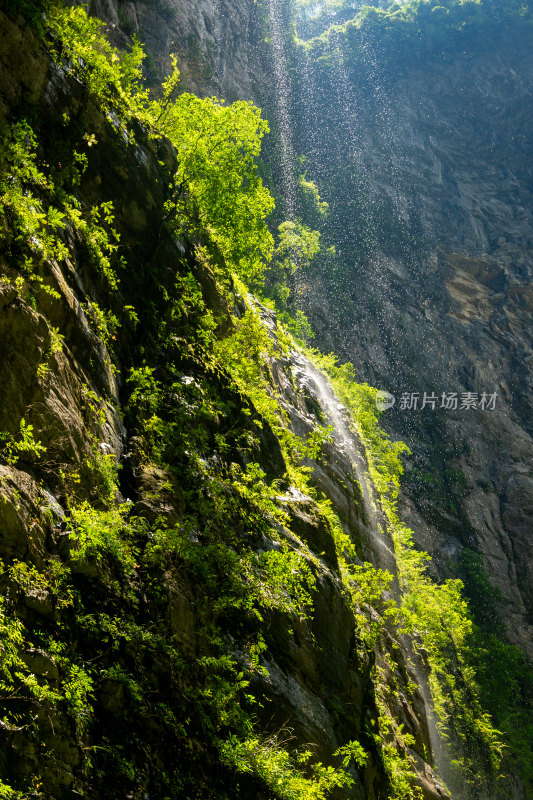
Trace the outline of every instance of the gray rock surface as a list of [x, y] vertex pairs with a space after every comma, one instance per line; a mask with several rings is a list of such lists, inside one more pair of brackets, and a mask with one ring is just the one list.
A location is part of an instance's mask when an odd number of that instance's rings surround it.
[[159, 0], [153, 3], [143, 2], [123, 2], [119, 0], [91, 0], [89, 7], [91, 12], [106, 21], [111, 38], [123, 46], [134, 34], [144, 43], [151, 58], [147, 68], [149, 78], [158, 81], [170, 71], [170, 54], [176, 54], [181, 72], [183, 88], [200, 95], [218, 94], [228, 99], [252, 99], [254, 82], [257, 69], [257, 20], [262, 11], [249, 0], [201, 0], [195, 3], [184, 0]]
[[[346, 161], [360, 178], [367, 211], [346, 221], [342, 233], [346, 272], [342, 288], [347, 304], [341, 319], [325, 300], [320, 275], [311, 278], [304, 303], [324, 345], [355, 364], [359, 378], [396, 394], [396, 407], [381, 418], [388, 429], [409, 444], [414, 454], [407, 464], [405, 512], [419, 543], [434, 555], [440, 574], [454, 575], [462, 546], [478, 551], [494, 585], [501, 591], [506, 637], [533, 657], [531, 588], [533, 584], [532, 491], [532, 276], [533, 207], [532, 176], [533, 63], [528, 29], [517, 40], [504, 35], [496, 50], [483, 46], [439, 56], [420, 67], [411, 64], [395, 73], [363, 61], [360, 76], [340, 67], [311, 79], [298, 112], [303, 135], [298, 148], [309, 155], [309, 176], [324, 181]], [[399, 410], [401, 392], [432, 393], [453, 392], [498, 393], [495, 410]], [[346, 240], [363, 238], [355, 266], [349, 262]], [[389, 236], [379, 231], [378, 213], [385, 213], [390, 222]], [[334, 197], [334, 211], [358, 195], [354, 185], [352, 198]], [[375, 241], [369, 246], [360, 228], [374, 229]], [[393, 239], [401, 229], [410, 241]]]

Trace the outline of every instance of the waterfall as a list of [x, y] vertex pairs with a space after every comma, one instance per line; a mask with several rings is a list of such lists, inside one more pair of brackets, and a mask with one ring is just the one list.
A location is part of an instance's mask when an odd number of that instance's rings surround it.
[[[306, 356], [299, 352], [291, 352], [292, 371], [296, 381], [304, 395], [311, 395], [318, 403], [326, 423], [332, 426], [332, 437], [336, 453], [339, 458], [339, 469], [347, 474], [353, 473], [361, 488], [363, 505], [368, 521], [365, 528], [366, 540], [364, 544], [368, 559], [377, 567], [396, 574], [396, 559], [392, 542], [386, 534], [386, 524], [376, 505], [368, 471], [364, 446], [352, 422], [347, 408], [338, 400], [328, 379]], [[464, 795], [463, 788], [459, 785], [451, 767], [449, 749], [437, 727], [428, 680], [427, 669], [413, 650], [410, 642], [405, 638], [404, 647], [417, 681], [425, 709], [425, 718], [436, 774], [435, 781], [438, 777], [447, 784], [454, 800], [460, 800]], [[399, 588], [396, 584], [395, 593], [398, 599]]]
[[296, 211], [296, 186], [293, 167], [294, 161], [294, 152], [292, 140], [292, 133], [290, 103], [291, 88], [288, 73], [288, 61], [284, 41], [284, 28], [282, 0], [269, 0], [269, 30], [271, 41], [273, 57], [272, 62], [276, 113], [281, 143], [281, 167], [283, 190], [286, 206], [287, 218], [294, 219]]
[[327, 378], [302, 353], [292, 353], [294, 375], [298, 383], [317, 400], [327, 424], [332, 427], [332, 437], [338, 457], [344, 461], [342, 468], [353, 474], [361, 488], [363, 504], [368, 521], [365, 527], [366, 540], [365, 545], [369, 559], [380, 568], [389, 570], [393, 575], [396, 570], [396, 563], [391, 540], [384, 534], [385, 528], [384, 520], [376, 505], [374, 496], [368, 477], [368, 467], [361, 439], [353, 427], [348, 410], [343, 406], [335, 395], [332, 387]]
[[[410, 291], [416, 291], [420, 309], [428, 298], [427, 281], [421, 279], [418, 260], [407, 248], [399, 255], [398, 249], [388, 248], [388, 231], [381, 215], [385, 209], [398, 231], [408, 220], [408, 186], [402, 184], [401, 168], [406, 156], [403, 143], [399, 140], [395, 114], [385, 72], [371, 40], [361, 37], [358, 54], [359, 66], [356, 72], [351, 46], [343, 32], [332, 27], [320, 45], [300, 45], [297, 80], [299, 92], [293, 96], [299, 105], [295, 110], [294, 147], [297, 153], [306, 156], [310, 175], [330, 207], [327, 234], [337, 251], [337, 258], [346, 268], [341, 274], [352, 277], [353, 297], [363, 293], [366, 299], [359, 313], [366, 316], [362, 330], [356, 334], [362, 349], [371, 356], [365, 366], [371, 366], [363, 377], [387, 390], [405, 388], [405, 360], [401, 336], [391, 320], [391, 305], [395, 300], [391, 287], [391, 274], [396, 273], [402, 281], [409, 281]], [[424, 342], [423, 348], [436, 350], [430, 342]], [[352, 353], [340, 352], [342, 357], [353, 358]], [[438, 363], [438, 357], [432, 352], [433, 363]], [[369, 319], [367, 313], [369, 304], [373, 309]], [[371, 139], [368, 134], [369, 128], [375, 133]], [[336, 185], [342, 185], [342, 192], [336, 190]]]

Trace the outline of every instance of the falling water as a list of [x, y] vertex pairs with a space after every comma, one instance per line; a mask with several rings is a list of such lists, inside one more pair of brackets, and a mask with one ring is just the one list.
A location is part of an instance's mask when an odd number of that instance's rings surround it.
[[288, 62], [286, 54], [283, 34], [284, 28], [282, 6], [282, 0], [269, 0], [269, 29], [273, 54], [273, 64], [275, 100], [277, 119], [281, 143], [281, 167], [284, 195], [287, 217], [293, 220], [296, 210], [296, 187], [293, 168], [294, 160], [294, 153], [292, 141], [291, 116], [290, 110], [291, 104], [291, 90], [289, 78]]
[[[365, 302], [363, 311], [374, 325], [389, 368], [394, 377], [401, 379], [406, 373], [402, 333], [392, 325], [388, 309], [401, 295], [394, 295], [389, 275], [384, 274], [382, 243], [372, 236], [374, 223], [372, 201], [388, 198], [394, 218], [408, 222], [406, 197], [413, 191], [401, 173], [407, 150], [405, 140], [398, 137], [389, 87], [372, 42], [360, 42], [361, 60], [364, 64], [361, 85], [357, 85], [345, 52], [346, 44], [341, 31], [329, 32], [327, 49], [321, 52], [325, 63], [329, 55], [329, 71], [313, 59], [313, 52], [302, 48], [297, 79], [300, 90], [298, 110], [293, 117], [300, 127], [291, 130], [289, 83], [275, 71], [276, 83], [285, 89], [279, 93], [277, 106], [284, 149], [284, 176], [289, 152], [293, 155], [293, 147], [307, 156], [320, 190], [322, 183], [335, 178], [334, 172], [339, 165], [351, 167], [351, 175], [360, 177], [363, 187], [369, 190], [368, 204], [362, 201], [360, 213], [349, 221], [349, 230], [339, 232], [354, 238], [362, 226], [366, 232], [367, 256], [363, 265], [354, 271], [364, 293], [376, 299], [374, 307]], [[325, 417], [334, 429], [333, 438], [338, 451], [349, 459], [362, 486], [365, 506], [371, 510], [374, 504], [365, 479], [366, 465], [358, 438], [351, 429], [346, 410], [337, 400], [327, 379], [302, 356], [296, 371], [300, 381], [305, 382], [319, 402]], [[447, 782], [455, 800], [464, 797], [464, 787], [454, 785], [449, 749], [437, 728], [426, 670], [413, 656], [413, 664], [426, 710], [426, 718], [433, 759], [439, 774]], [[369, 527], [369, 544], [374, 552], [377, 564], [394, 572], [395, 557], [384, 536], [380, 535], [378, 514], [374, 512]], [[418, 273], [418, 263], [406, 252], [403, 258], [410, 287], [421, 305], [428, 296], [425, 281]], [[274, 12], [279, 0], [269, 0], [274, 54], [279, 61], [276, 48], [281, 48], [285, 70], [283, 45], [279, 32], [279, 18]], [[435, 376], [440, 360], [433, 344], [421, 341], [426, 360]], [[375, 353], [363, 351], [373, 335], [364, 339], [365, 331], [357, 332], [364, 343], [360, 350], [364, 355], [363, 369], [372, 369], [376, 362]], [[375, 131], [375, 139], [370, 141], [368, 129]], [[376, 370], [385, 376], [382, 363]], [[377, 174], [371, 174], [375, 164]], [[331, 219], [333, 229], [337, 220]], [[274, 33], [275, 18], [278, 30]]]
[[[361, 488], [365, 513], [368, 519], [366, 545], [370, 550], [372, 555], [371, 559], [375, 566], [389, 570], [392, 574], [396, 574], [396, 559], [391, 542], [385, 537], [382, 525], [383, 521], [374, 499], [373, 492], [368, 480], [368, 467], [360, 437], [354, 429], [348, 411], [344, 405], [339, 402], [327, 377], [321, 372], [302, 353], [294, 352], [291, 355], [293, 373], [297, 382], [318, 401], [327, 424], [332, 426], [332, 436], [337, 452], [348, 460]], [[410, 662], [425, 706], [427, 728], [434, 764], [438, 774], [451, 791], [454, 800], [460, 800], [464, 796], [463, 788], [459, 785], [451, 767], [449, 748], [437, 728], [430, 688], [428, 683], [427, 670], [412, 650], [411, 645], [406, 641], [407, 652], [411, 652]]]
[[[371, 253], [374, 222], [372, 216], [371, 201], [375, 199], [369, 194], [373, 181], [369, 169], [369, 160], [365, 155], [366, 143], [363, 138], [360, 117], [361, 94], [354, 82], [347, 66], [342, 33], [331, 29], [323, 55], [329, 66], [327, 70], [313, 59], [313, 51], [301, 46], [299, 64], [298, 79], [300, 104], [295, 118], [299, 123], [297, 148], [307, 156], [312, 178], [317, 181], [320, 191], [329, 184], [335, 184], [335, 174], [339, 165], [350, 175], [351, 195], [346, 197], [348, 203], [359, 194], [359, 213], [340, 218], [334, 205], [330, 207], [329, 234], [341, 260], [345, 257], [345, 246], [363, 238], [364, 245]], [[385, 296], [385, 287], [380, 255], [377, 251], [369, 257], [366, 264], [357, 268], [362, 290]], [[378, 127], [388, 130], [387, 111], [383, 93], [373, 75], [374, 101], [381, 117]], [[384, 321], [379, 327], [386, 328]], [[330, 200], [326, 192], [324, 199]]]
[[368, 483], [368, 469], [361, 440], [353, 427], [348, 410], [338, 400], [329, 381], [306, 357], [299, 353], [292, 353], [294, 376], [318, 401], [327, 423], [332, 427], [332, 436], [337, 452], [348, 460], [361, 488], [365, 513], [368, 519], [367, 532], [368, 538], [367, 545], [372, 554], [372, 561], [382, 569], [387, 569], [393, 574], [396, 570], [395, 556], [387, 540], [383, 534], [383, 520], [376, 506], [372, 490]]
[[[332, 28], [323, 40], [320, 59], [316, 59], [317, 46], [300, 47], [298, 78], [298, 110], [292, 114], [297, 124], [293, 133], [294, 148], [308, 158], [308, 168], [327, 201], [327, 184], [335, 186], [336, 172], [340, 166], [352, 181], [346, 180], [346, 201], [357, 209], [352, 215], [335, 213], [342, 209], [342, 197], [337, 197], [337, 207], [330, 205], [329, 236], [353, 281], [350, 290], [365, 297], [352, 323], [362, 327], [352, 338], [360, 342], [357, 359], [366, 379], [394, 392], [407, 389], [403, 333], [396, 326], [398, 315], [392, 308], [398, 308], [398, 287], [391, 278], [397, 256], [391, 259], [375, 213], [378, 207], [387, 208], [400, 231], [402, 224], [409, 224], [410, 188], [401, 169], [406, 157], [404, 144], [398, 136], [397, 116], [394, 110], [386, 70], [377, 55], [375, 45], [361, 33], [357, 57], [360, 67], [356, 73], [351, 62], [354, 45], [349, 43], [343, 31]], [[417, 296], [416, 306], [421, 310], [429, 302], [428, 283], [420, 269], [419, 257], [401, 244], [401, 279], [408, 278], [409, 293]], [[435, 343], [429, 340], [420, 342], [435, 375], [442, 358]], [[347, 258], [355, 242], [360, 242], [363, 258], [358, 260]], [[337, 334], [329, 339], [339, 353], [339, 339]], [[343, 357], [353, 360], [352, 352], [340, 352]]]
[[[304, 125], [306, 152], [324, 176], [331, 168], [331, 152], [336, 145], [343, 154], [344, 160], [363, 181], [363, 185], [369, 186], [375, 183], [369, 169], [369, 160], [365, 155], [367, 143], [361, 133], [360, 114], [361, 94], [354, 85], [346, 65], [341, 37], [331, 32], [329, 40], [329, 51], [332, 56], [333, 77], [331, 86], [325, 85], [318, 79], [309, 53], [304, 51], [298, 76], [301, 89], [302, 101], [301, 109], [307, 109]], [[366, 479], [367, 468], [359, 439], [352, 429], [346, 409], [339, 403], [327, 379], [306, 358], [299, 361], [300, 379], [306, 381], [319, 401], [326, 419], [334, 428], [333, 436], [337, 449], [349, 459], [362, 487], [365, 507], [370, 510], [371, 519], [368, 528], [368, 543], [374, 554], [373, 562], [395, 574], [396, 570], [395, 554], [380, 531], [380, 523]], [[397, 182], [398, 174], [394, 167], [396, 142], [393, 133], [393, 115], [373, 48], [369, 43], [363, 43], [364, 59], [372, 94], [374, 125], [380, 132], [382, 155], [389, 163], [389, 172]], [[444, 779], [451, 783], [448, 752], [436, 725], [427, 677], [415, 659], [414, 665], [425, 706], [427, 727], [435, 765]], [[382, 294], [386, 301], [387, 283], [383, 279], [380, 254], [377, 250], [370, 257], [361, 278], [367, 287]], [[372, 234], [372, 211], [369, 204], [363, 203], [360, 216], [350, 222], [355, 228], [362, 225]], [[376, 312], [378, 327], [385, 335], [388, 325], [385, 313], [378, 307]], [[391, 366], [401, 374], [402, 349], [399, 345], [396, 349], [398, 363]], [[395, 354], [393, 345], [389, 358], [394, 362]], [[320, 109], [328, 109], [328, 115], [321, 114]], [[454, 797], [459, 798], [462, 794], [454, 790]]]

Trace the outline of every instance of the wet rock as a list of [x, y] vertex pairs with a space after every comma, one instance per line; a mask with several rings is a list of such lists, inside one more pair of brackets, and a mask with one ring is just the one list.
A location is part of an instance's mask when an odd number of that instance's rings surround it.
[[307, 544], [314, 553], [324, 559], [327, 564], [333, 569], [338, 569], [338, 562], [332, 533], [324, 519], [318, 516], [316, 512], [316, 507], [311, 498], [293, 491], [281, 498], [282, 507], [289, 513], [291, 530], [303, 541]]
[[31, 587], [25, 592], [24, 603], [27, 608], [42, 616], [48, 617], [52, 615], [54, 610], [53, 602], [49, 592], [40, 587]]
[[422, 793], [423, 800], [451, 800], [451, 796], [432, 768], [421, 758], [419, 754], [412, 750], [408, 750], [409, 755], [415, 765], [418, 777], [414, 785], [418, 787]]
[[198, 640], [198, 635], [197, 631], [199, 620], [195, 607], [195, 603], [191, 588], [181, 581], [177, 575], [168, 572], [166, 577], [167, 587], [169, 593], [168, 612], [171, 629], [179, 641], [185, 655], [193, 659], [197, 656]]
[[144, 518], [149, 524], [153, 524], [159, 517], [163, 518], [168, 526], [172, 527], [177, 524], [183, 513], [185, 506], [183, 495], [176, 476], [170, 471], [153, 465], [140, 466], [138, 481], [138, 487], [140, 498], [135, 504], [132, 511], [133, 515]]
[[59, 669], [54, 659], [42, 649], [32, 648], [23, 653], [22, 657], [28, 669], [33, 673], [44, 678], [49, 682], [59, 682]]
[[[531, 162], [525, 142], [531, 131], [530, 90], [533, 79], [533, 63], [528, 35], [517, 30], [501, 36], [496, 48], [479, 41], [467, 51], [447, 53], [445, 61], [405, 65], [405, 72], [384, 68], [379, 91], [364, 76], [365, 64], [339, 93], [332, 70], [332, 85], [323, 91], [324, 73], [317, 74], [322, 93], [311, 113], [302, 106], [294, 112], [305, 131], [299, 140], [303, 153], [312, 139], [310, 158], [320, 175], [344, 169], [346, 130], [356, 131], [361, 156], [354, 155], [353, 167], [368, 176], [363, 195], [385, 205], [398, 234], [401, 229], [413, 236], [414, 248], [397, 245], [391, 228], [351, 272], [350, 256], [345, 256], [347, 290], [343, 308], [333, 319], [336, 287], [327, 291], [323, 276], [311, 279], [302, 301], [322, 347], [355, 364], [361, 379], [394, 393], [397, 405], [381, 417], [390, 432], [411, 445], [413, 472], [403, 482], [416, 543], [431, 553], [436, 571], [443, 577], [456, 575], [460, 551], [466, 546], [480, 553], [494, 587], [502, 593], [501, 615], [506, 621], [507, 637], [532, 656], [531, 593], [533, 561], [526, 529], [532, 529], [531, 462], [533, 406], [531, 344], [532, 215]], [[498, 393], [495, 411], [399, 410], [401, 393], [422, 392], [451, 392]], [[328, 198], [333, 215], [343, 213], [348, 195], [340, 181], [338, 194]], [[317, 128], [329, 132], [323, 139], [314, 135]], [[346, 237], [355, 233], [346, 219]]]
[[[2, 67], [0, 71], [0, 93], [7, 101], [10, 107], [14, 107], [20, 102], [23, 93], [28, 93], [34, 101], [39, 97], [47, 80], [49, 63], [40, 51], [33, 35], [26, 30], [22, 30], [13, 20], [0, 11], [0, 63]], [[7, 108], [2, 100], [0, 104], [0, 113], [6, 114]]]
[[232, 100], [252, 96], [254, 77], [260, 74], [252, 46], [258, 35], [255, 25], [258, 16], [256, 6], [248, 0], [225, 0], [221, 3], [205, 0], [192, 4], [183, 0], [171, 0], [167, 3], [149, 4], [134, 2], [123, 3], [118, 0], [91, 0], [90, 11], [109, 22], [111, 36], [123, 46], [138, 26], [140, 38], [154, 57], [151, 78], [160, 80], [168, 74], [171, 53], [179, 52], [183, 85], [187, 90], [206, 95], [219, 94]]
[[113, 714], [123, 714], [126, 703], [126, 691], [123, 681], [111, 680], [110, 679], [103, 682], [97, 697], [105, 710]]
[[46, 535], [40, 521], [41, 517], [39, 506], [40, 493], [38, 484], [26, 473], [12, 467], [0, 466], [0, 553], [4, 559], [29, 557], [39, 562], [44, 553]]

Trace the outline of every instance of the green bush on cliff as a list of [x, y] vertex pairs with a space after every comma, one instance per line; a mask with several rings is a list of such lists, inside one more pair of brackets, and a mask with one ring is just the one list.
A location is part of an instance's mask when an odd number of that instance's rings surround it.
[[[25, 279], [33, 291], [41, 289], [57, 298], [57, 292], [45, 282], [38, 271], [45, 262], [63, 261], [69, 253], [65, 240], [65, 229], [71, 228], [83, 239], [95, 266], [112, 290], [117, 288], [117, 280], [114, 268], [119, 238], [113, 227], [114, 218], [112, 205], [109, 201], [82, 210], [78, 199], [57, 184], [51, 174], [45, 174], [48, 165], [38, 165], [36, 154], [37, 143], [35, 133], [27, 122], [19, 121], [4, 133], [0, 147], [0, 214], [5, 219], [7, 230], [2, 243], [2, 249], [9, 262], [17, 263], [21, 273], [15, 284], [19, 290], [23, 290]], [[76, 160], [75, 151], [71, 157]]]
[[84, 6], [67, 7], [60, 2], [52, 0], [47, 15], [47, 25], [55, 39], [52, 51], [57, 62], [82, 79], [90, 93], [94, 96], [113, 124], [128, 127], [133, 117], [141, 115], [148, 100], [148, 90], [143, 87], [142, 64], [144, 53], [139, 43], [134, 41], [129, 51], [120, 51], [112, 46], [103, 33], [103, 22], [88, 15]]
[[320, 252], [320, 232], [311, 229], [299, 221], [285, 221], [278, 226], [278, 235], [275, 249], [266, 277], [264, 292], [274, 303], [280, 320], [293, 336], [300, 341], [309, 341], [313, 338], [314, 334], [305, 314], [301, 309], [289, 309], [289, 303], [291, 292], [290, 284], [294, 284], [297, 292], [299, 276], [294, 274], [306, 269]]
[[533, 764], [531, 760], [533, 745], [533, 676], [526, 655], [516, 646], [503, 641], [499, 637], [499, 632], [505, 628], [499, 609], [502, 598], [500, 591], [492, 585], [480, 555], [466, 547], [461, 554], [461, 567], [466, 592], [474, 613], [472, 660], [478, 677], [482, 701], [492, 714], [495, 724], [501, 729], [504, 740], [508, 746], [504, 754], [501, 770], [507, 780], [503, 780], [498, 797], [507, 798], [509, 793], [509, 775], [518, 770], [528, 793], [533, 794]]
[[[296, 759], [281, 747], [274, 736], [263, 740], [257, 737], [251, 737], [242, 742], [232, 736], [221, 745], [222, 758], [240, 773], [252, 773], [258, 775], [270, 790], [275, 792], [275, 796], [281, 800], [325, 800], [333, 789], [353, 786], [354, 781], [347, 771], [324, 766], [320, 763], [310, 764], [307, 768], [313, 777], [306, 777], [301, 771], [310, 759], [310, 752], [298, 754]], [[364, 751], [357, 750], [360, 761], [365, 762]], [[347, 757], [345, 767], [351, 759]]]
[[19, 431], [16, 437], [9, 433], [5, 432], [0, 432], [0, 454], [7, 464], [16, 465], [19, 460], [31, 461], [36, 460], [47, 450], [40, 442], [35, 440], [32, 424], [27, 423], [23, 417], [19, 425]]

